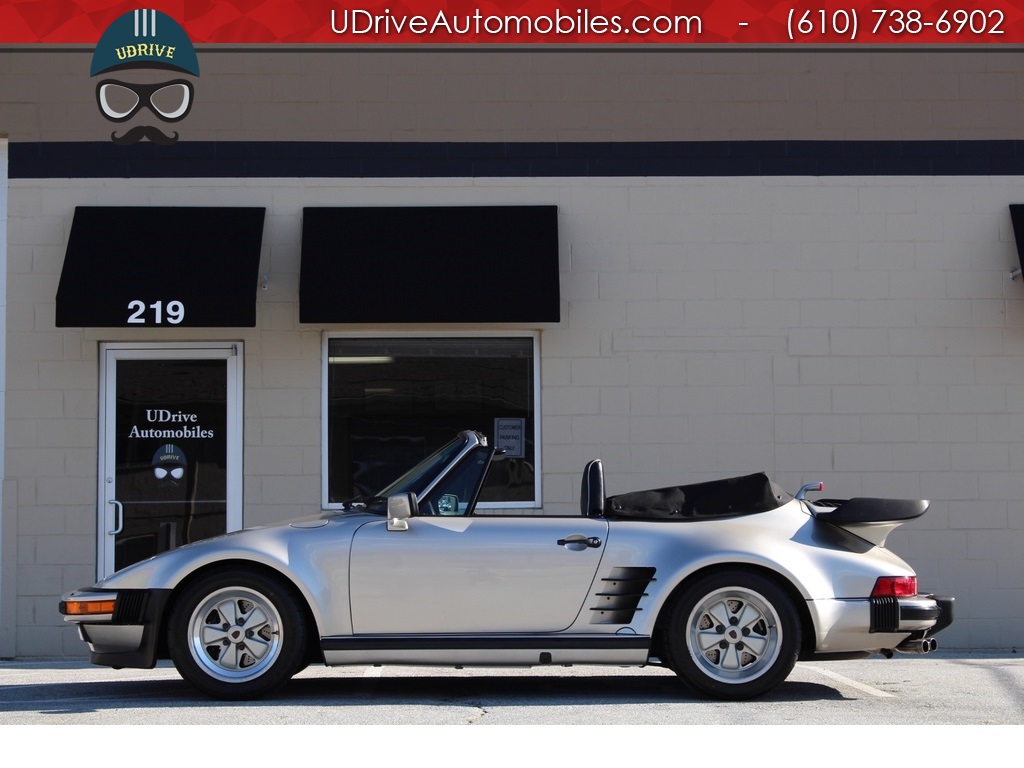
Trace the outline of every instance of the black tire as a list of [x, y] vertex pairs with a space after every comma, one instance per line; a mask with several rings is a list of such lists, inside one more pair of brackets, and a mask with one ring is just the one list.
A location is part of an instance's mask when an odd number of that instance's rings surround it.
[[789, 595], [769, 578], [750, 570], [735, 569], [714, 572], [699, 578], [685, 589], [671, 607], [666, 626], [666, 655], [669, 666], [691, 687], [710, 697], [727, 700], [744, 700], [758, 697], [777, 687], [791, 672], [799, 655], [801, 643], [800, 617]]
[[211, 697], [228, 700], [247, 700], [267, 695], [284, 684], [303, 666], [307, 640], [307, 628], [296, 591], [281, 580], [254, 570], [234, 568], [212, 573], [187, 586], [175, 602], [168, 624], [168, 650], [177, 670], [185, 680]]

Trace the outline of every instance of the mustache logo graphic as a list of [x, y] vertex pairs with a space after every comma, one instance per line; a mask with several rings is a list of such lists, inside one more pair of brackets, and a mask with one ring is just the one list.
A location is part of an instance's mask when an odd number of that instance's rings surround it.
[[111, 133], [111, 139], [115, 144], [124, 145], [137, 143], [143, 140], [148, 140], [153, 143], [163, 145], [171, 145], [178, 141], [179, 135], [176, 131], [171, 135], [165, 134], [157, 128], [153, 126], [138, 126], [130, 129], [121, 136], [117, 136], [116, 132]]

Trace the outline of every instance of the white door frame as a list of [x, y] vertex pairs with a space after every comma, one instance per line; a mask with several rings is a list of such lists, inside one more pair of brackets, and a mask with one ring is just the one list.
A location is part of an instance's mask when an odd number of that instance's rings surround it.
[[116, 512], [114, 503], [115, 483], [116, 361], [124, 360], [224, 359], [227, 363], [227, 494], [226, 531], [242, 528], [243, 490], [244, 486], [242, 468], [244, 383], [243, 378], [243, 343], [239, 341], [226, 342], [170, 342], [104, 343], [100, 344], [99, 439], [97, 502], [97, 578], [101, 579], [113, 572], [114, 556], [114, 537], [110, 534], [116, 523]]
[[[5, 516], [3, 506], [3, 495], [0, 491], [0, 657], [13, 657], [15, 652], [16, 618], [15, 572], [17, 565], [17, 527], [15, 523], [16, 504], [10, 503]], [[5, 480], [6, 451], [4, 434], [6, 430], [6, 332], [8, 181], [8, 150], [9, 144], [6, 134], [0, 133], [0, 423], [3, 427], [0, 431], [0, 490]]]

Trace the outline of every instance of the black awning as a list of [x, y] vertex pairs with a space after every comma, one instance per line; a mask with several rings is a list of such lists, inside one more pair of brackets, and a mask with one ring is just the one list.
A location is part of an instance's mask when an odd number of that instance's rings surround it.
[[305, 208], [303, 212], [300, 290], [300, 321], [306, 323], [557, 323], [560, 317], [557, 206], [472, 206], [468, 207], [359, 207]]
[[56, 327], [255, 327], [255, 307], [265, 207], [86, 207], [76, 207], [56, 299]]

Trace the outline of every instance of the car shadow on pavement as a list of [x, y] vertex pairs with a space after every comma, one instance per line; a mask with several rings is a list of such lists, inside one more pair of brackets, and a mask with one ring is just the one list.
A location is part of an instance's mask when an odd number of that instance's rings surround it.
[[[680, 703], [690, 702], [705, 705], [711, 700], [687, 688], [674, 677], [654, 678], [647, 676], [533, 676], [526, 674], [522, 676], [475, 676], [471, 677], [429, 676], [346, 679], [323, 677], [293, 680], [274, 696], [275, 701], [291, 700], [297, 703], [309, 698], [333, 700], [339, 706], [375, 704], [412, 704], [478, 702], [483, 701], [508, 706], [551, 706], [568, 703], [576, 705], [606, 705]], [[756, 701], [799, 701], [842, 700], [845, 696], [827, 685], [795, 681], [788, 681]]]
[[[78, 681], [0, 686], [0, 712], [38, 713], [56, 718], [117, 710], [161, 709], [182, 710], [205, 708], [309, 706], [348, 708], [384, 706], [493, 706], [497, 707], [618, 706], [661, 704], [722, 704], [693, 693], [672, 677], [656, 678], [640, 676], [526, 676], [476, 676], [468, 677], [438, 676], [378, 677], [324, 676], [295, 678], [272, 696], [253, 701], [232, 702], [209, 699], [180, 679]], [[789, 680], [756, 702], [789, 702], [840, 701], [847, 697], [828, 685]]]

